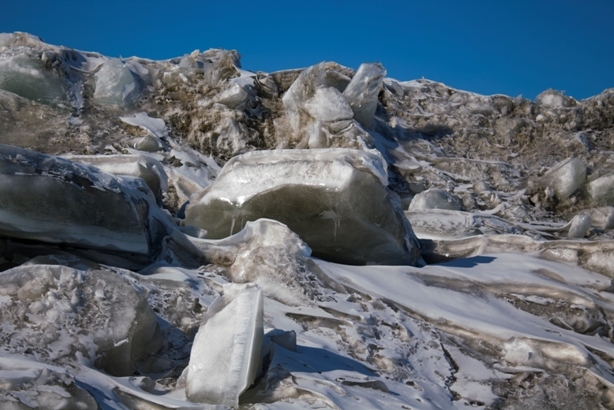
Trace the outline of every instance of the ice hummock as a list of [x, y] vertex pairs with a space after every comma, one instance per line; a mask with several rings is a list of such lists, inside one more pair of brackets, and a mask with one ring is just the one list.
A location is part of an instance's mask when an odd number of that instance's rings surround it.
[[235, 157], [227, 163], [214, 183], [191, 201], [186, 212], [186, 222], [207, 231], [207, 237], [213, 239], [226, 237], [240, 231], [247, 222], [262, 218], [274, 219], [285, 224], [308, 244], [315, 256], [340, 262], [358, 264], [372, 263], [417, 265], [420, 261], [417, 242], [410, 225], [403, 214], [398, 197], [387, 190], [387, 175], [384, 162], [379, 156], [368, 152], [348, 149], [330, 149], [326, 150], [281, 150], [269, 152], [254, 152]]
[[234, 407], [238, 406], [239, 397], [254, 381], [260, 369], [260, 357], [264, 334], [263, 325], [263, 298], [261, 290], [253, 284], [226, 284], [223, 289], [223, 295], [214, 301], [210, 307], [194, 341], [188, 366], [184, 372], [186, 383], [186, 396], [190, 401]]

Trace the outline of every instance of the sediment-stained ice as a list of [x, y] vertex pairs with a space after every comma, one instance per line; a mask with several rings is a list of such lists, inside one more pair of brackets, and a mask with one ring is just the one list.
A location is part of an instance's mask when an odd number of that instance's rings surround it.
[[254, 381], [260, 369], [260, 359], [263, 336], [263, 294], [257, 286], [250, 284], [224, 284], [224, 294], [211, 305], [194, 341], [189, 363], [184, 373], [186, 381], [186, 396], [190, 401], [234, 407], [238, 406], [239, 397]]
[[[235, 316], [216, 325], [212, 344], [193, 342], [204, 315], [225, 318], [213, 302], [229, 283], [255, 283], [262, 289], [263, 323], [262, 373], [240, 397], [242, 406], [273, 408], [403, 408], [424, 409], [611, 408], [614, 402], [613, 341], [614, 215], [609, 187], [614, 169], [614, 88], [582, 101], [549, 89], [535, 99], [471, 93], [424, 79], [409, 81], [384, 80], [380, 88], [377, 63], [351, 69], [329, 61], [308, 68], [266, 73], [241, 70], [237, 51], [209, 50], [159, 62], [135, 57], [121, 59], [127, 84], [114, 88], [117, 105], [96, 102], [97, 76], [111, 59], [100, 54], [46, 44], [33, 35], [0, 33], [0, 67], [14, 69], [15, 91], [43, 79], [31, 96], [0, 89], [0, 142], [55, 155], [86, 154], [106, 171], [49, 156], [13, 155], [1, 165], [0, 177], [12, 181], [0, 197], [1, 204], [23, 195], [20, 210], [64, 211], [49, 224], [7, 216], [12, 233], [0, 232], [0, 276], [20, 268], [23, 285], [0, 285], [0, 408], [56, 407], [126, 409], [219, 407], [187, 400], [185, 373], [193, 347], [195, 359], [210, 357], [209, 347], [228, 347]], [[463, 210], [423, 209], [404, 212], [416, 231], [426, 266], [349, 266], [318, 259], [318, 242], [331, 255], [356, 263], [380, 251], [367, 240], [384, 237], [398, 253], [400, 237], [407, 237], [397, 195], [407, 207], [413, 197], [433, 188], [447, 192]], [[215, 213], [201, 213], [213, 232], [223, 225], [219, 240], [185, 220], [185, 210], [210, 193], [217, 197]], [[202, 370], [222, 383], [212, 391], [231, 392], [233, 406], [241, 388], [220, 366]], [[125, 333], [134, 310], [151, 319], [160, 331], [134, 329], [134, 340], [111, 338]], [[383, 206], [395, 216], [374, 231], [362, 227], [380, 224], [372, 210]], [[105, 172], [143, 176], [154, 192], [164, 191], [156, 203], [143, 180]], [[299, 149], [296, 153], [266, 151], [232, 159], [251, 150]], [[378, 253], [377, 263], [400, 263], [389, 253]], [[256, 219], [264, 210], [288, 220]], [[65, 192], [93, 196], [90, 202], [79, 202]], [[362, 154], [313, 148], [357, 148]], [[88, 226], [103, 222], [106, 238]], [[104, 195], [124, 200], [118, 207]], [[197, 387], [211, 380], [194, 378]], [[219, 173], [226, 162], [233, 171]], [[50, 89], [58, 92], [40, 100]]]
[[33, 357], [46, 363], [59, 365], [82, 364], [95, 366], [115, 376], [130, 376], [137, 359], [155, 347], [156, 316], [142, 296], [123, 278], [112, 272], [101, 270], [82, 271], [64, 266], [31, 264], [14, 268], [0, 273], [0, 347], [1, 351], [6, 354]]
[[364, 151], [341, 149], [323, 150], [285, 150], [269, 152], [255, 152], [236, 157], [227, 163], [213, 185], [193, 199], [186, 212], [186, 223], [195, 225], [207, 231], [208, 238], [215, 239], [232, 235], [244, 227], [246, 222], [262, 218], [278, 220], [295, 232], [309, 245], [315, 256], [346, 263], [419, 264], [420, 258], [414, 234], [409, 223], [403, 214], [397, 197], [386, 189], [387, 175], [381, 157]]

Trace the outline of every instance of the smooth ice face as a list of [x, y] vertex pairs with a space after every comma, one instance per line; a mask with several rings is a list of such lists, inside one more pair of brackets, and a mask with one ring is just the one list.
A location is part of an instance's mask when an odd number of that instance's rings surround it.
[[141, 88], [137, 80], [138, 76], [131, 71], [120, 59], [110, 59], [104, 63], [95, 75], [95, 87], [94, 98], [96, 102], [106, 105], [111, 105], [130, 106], [140, 93]]
[[194, 341], [188, 366], [184, 372], [186, 379], [186, 397], [191, 401], [233, 407], [237, 407], [239, 397], [254, 381], [260, 369], [262, 342], [264, 337], [263, 318], [263, 298], [261, 290], [253, 284], [225, 284], [223, 290], [224, 294], [212, 303]]
[[86, 272], [63, 266], [39, 265], [23, 265], [0, 273], [0, 345], [14, 355], [35, 355], [38, 359], [50, 364], [63, 365], [77, 363], [96, 366], [113, 375], [122, 376], [132, 375], [132, 366], [138, 358], [148, 351], [156, 328], [156, 317], [144, 298], [125, 280], [115, 273], [101, 270]]
[[554, 191], [554, 195], [559, 199], [565, 199], [569, 197], [578, 189], [583, 185], [586, 178], [586, 167], [580, 158], [572, 157], [560, 162], [555, 165], [545, 174], [539, 179], [539, 185], [543, 187], [549, 187]]
[[567, 237], [572, 239], [575, 238], [583, 238], [588, 230], [591, 226], [592, 222], [591, 218], [585, 214], [577, 214], [570, 222], [570, 226]]
[[39, 58], [25, 54], [12, 55], [5, 53], [0, 53], [0, 88], [37, 102], [47, 104], [54, 104], [67, 101], [67, 84], [58, 71], [50, 69], [46, 69], [43, 61]]
[[227, 163], [213, 185], [194, 198], [186, 212], [186, 222], [206, 230], [210, 239], [223, 238], [241, 230], [246, 222], [262, 218], [274, 219], [286, 225], [307, 243], [315, 256], [338, 262], [356, 264], [374, 263], [391, 264], [418, 264], [420, 259], [415, 237], [409, 223], [403, 214], [397, 197], [388, 191], [385, 164], [381, 157], [364, 151], [344, 149], [322, 150], [283, 150], [268, 152], [255, 152], [236, 157]]
[[369, 64], [365, 63], [360, 66], [357, 72], [343, 93], [343, 95], [350, 105], [354, 113], [354, 118], [362, 125], [367, 128], [371, 128], [378, 101], [378, 95], [383, 85], [383, 81], [386, 74], [386, 71], [380, 63], [375, 63]]
[[457, 200], [452, 197], [449, 193], [441, 189], [435, 188], [427, 190], [416, 195], [412, 200], [409, 206], [409, 211], [414, 211], [434, 209], [460, 211], [460, 206]]
[[150, 250], [148, 239], [147, 221], [150, 205], [147, 193], [137, 184], [130, 185], [129, 181], [119, 179], [96, 168], [72, 162], [64, 159], [0, 144], [0, 234], [10, 237], [36, 240], [53, 243], [66, 243], [83, 247], [148, 254]]

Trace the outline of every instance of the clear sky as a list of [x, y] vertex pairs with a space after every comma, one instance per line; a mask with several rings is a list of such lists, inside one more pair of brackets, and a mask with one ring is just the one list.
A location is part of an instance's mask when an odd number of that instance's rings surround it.
[[116, 56], [136, 56], [157, 59], [176, 57], [198, 49], [218, 48], [237, 49], [242, 56], [243, 69], [270, 71], [308, 66], [327, 59], [356, 69], [363, 62], [381, 61], [388, 71], [388, 76], [402, 81], [423, 77], [442, 82], [453, 87], [485, 94], [503, 94], [533, 98], [548, 87], [561, 90], [578, 99], [586, 98], [614, 85], [614, 0], [370, 0], [286, 1], [200, 0], [0, 0], [0, 32], [26, 31], [39, 36], [49, 43]]

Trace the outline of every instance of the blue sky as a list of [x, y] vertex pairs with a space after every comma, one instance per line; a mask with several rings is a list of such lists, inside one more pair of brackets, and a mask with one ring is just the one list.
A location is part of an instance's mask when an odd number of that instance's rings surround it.
[[362, 62], [380, 61], [388, 69], [388, 76], [401, 80], [425, 78], [443, 82], [453, 87], [485, 94], [499, 93], [532, 98], [547, 88], [561, 90], [578, 99], [586, 98], [614, 85], [614, 0], [423, 0], [389, 1], [335, 0], [289, 1], [99, 0], [0, 0], [0, 32], [26, 31], [39, 36], [49, 43], [116, 56], [137, 56], [155, 59], [164, 59], [182, 55], [195, 49], [222, 48], [239, 50], [245, 70], [268, 71], [308, 66], [327, 59], [356, 69]]

